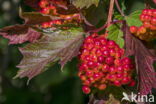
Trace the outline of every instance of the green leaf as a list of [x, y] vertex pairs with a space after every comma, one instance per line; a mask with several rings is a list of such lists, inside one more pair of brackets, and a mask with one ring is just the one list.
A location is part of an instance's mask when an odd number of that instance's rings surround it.
[[52, 33], [44, 34], [42, 38], [36, 42], [35, 43], [31, 43], [27, 45], [23, 48], [20, 48], [20, 50], [24, 57], [23, 59], [17, 67], [21, 69], [19, 70], [18, 74], [14, 77], [16, 78], [18, 77], [21, 78], [26, 77], [26, 75], [29, 79], [28, 81], [34, 77], [35, 76], [46, 70], [50, 66], [54, 64], [55, 64], [58, 60], [60, 65], [61, 63], [61, 67], [62, 69], [64, 65], [74, 57], [78, 55], [80, 46], [83, 42], [84, 37], [84, 33], [82, 30], [82, 28], [71, 28], [71, 29], [64, 31], [57, 31]]
[[113, 24], [111, 25], [107, 28], [108, 32], [109, 30], [107, 38], [111, 40], [114, 40], [120, 47], [121, 48], [125, 47], [124, 46], [123, 32], [120, 30], [121, 25], [119, 24]]
[[100, 0], [71, 0], [71, 1], [73, 4], [74, 5], [78, 8], [84, 8], [84, 7], [88, 8], [89, 7], [93, 4], [96, 4], [94, 5], [98, 6]]
[[129, 26], [130, 26], [134, 25], [138, 27], [142, 25], [142, 21], [141, 23], [140, 18], [141, 10], [140, 10], [133, 12], [133, 13], [126, 17], [125, 18], [128, 25]]

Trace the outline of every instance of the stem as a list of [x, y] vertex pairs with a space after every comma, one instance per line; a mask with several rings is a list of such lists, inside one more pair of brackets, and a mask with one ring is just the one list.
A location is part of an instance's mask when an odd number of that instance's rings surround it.
[[125, 17], [125, 16], [121, 9], [117, 0], [115, 0], [115, 5], [116, 3], [117, 8], [121, 15]]
[[[109, 27], [112, 20], [113, 11], [114, 5], [114, 0], [110, 0], [110, 5], [108, 18], [107, 23], [107, 27]], [[105, 36], [106, 37], [107, 37], [108, 31], [106, 29]]]
[[[101, 27], [97, 29], [88, 31], [88, 33], [96, 33], [100, 31], [101, 31], [107, 27], [107, 24], [106, 24]], [[109, 24], [121, 23], [125, 20], [115, 20], [117, 21], [113, 21]]]

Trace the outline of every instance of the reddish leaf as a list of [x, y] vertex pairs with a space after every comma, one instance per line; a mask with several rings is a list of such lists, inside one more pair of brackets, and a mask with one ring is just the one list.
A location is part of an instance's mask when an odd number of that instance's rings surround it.
[[57, 31], [50, 34], [44, 34], [44, 35], [41, 39], [34, 43], [30, 43], [26, 46], [24, 48], [20, 48], [20, 50], [24, 57], [20, 64], [16, 67], [21, 68], [16, 76], [22, 78], [27, 76], [29, 79], [28, 81], [45, 70], [54, 63], [60, 60], [61, 67], [63, 68], [64, 64], [65, 64], [69, 61], [74, 57], [78, 55], [80, 46], [83, 42], [83, 34], [82, 29], [78, 28], [74, 29], [72, 29], [65, 31]]
[[[31, 42], [35, 42], [41, 35], [42, 34], [38, 32], [31, 28], [29, 28], [28, 31], [27, 30], [24, 31], [23, 30], [23, 34], [22, 33], [22, 31], [18, 31], [20, 32], [17, 31], [16, 33], [9, 33], [14, 35], [10, 35], [6, 34], [10, 32], [10, 31], [8, 31], [6, 28], [7, 33], [5, 32], [6, 33], [0, 33], [1, 34], [4, 36], [2, 37], [8, 38], [10, 40], [9, 44], [18, 44], [23, 43], [27, 41]], [[13, 32], [17, 29], [18, 26], [20, 29], [24, 27], [21, 27], [17, 25], [15, 26], [10, 26], [11, 31], [13, 28], [15, 30]], [[28, 32], [26, 32], [25, 31], [27, 31]], [[16, 34], [17, 32], [18, 34]], [[24, 28], [25, 29], [27, 28]]]
[[153, 63], [156, 59], [156, 58], [150, 50], [145, 47], [141, 41], [134, 37], [133, 36], [129, 31], [129, 27], [125, 24], [123, 26], [123, 30], [125, 34], [125, 55], [127, 56], [131, 55], [135, 55], [136, 67], [139, 79], [138, 89], [141, 94], [146, 95], [150, 93], [152, 88], [156, 88], [156, 79], [155, 75], [156, 75], [153, 65]]

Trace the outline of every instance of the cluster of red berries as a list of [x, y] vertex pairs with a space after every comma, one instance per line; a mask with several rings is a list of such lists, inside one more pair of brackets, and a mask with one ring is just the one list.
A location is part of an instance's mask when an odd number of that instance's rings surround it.
[[66, 4], [66, 0], [40, 0], [39, 5], [41, 9], [41, 11], [40, 12], [44, 14], [57, 14], [56, 11], [56, 9], [54, 5], [58, 4], [65, 5]]
[[57, 21], [44, 22], [42, 23], [41, 27], [45, 29], [46, 28], [54, 28], [54, 30], [57, 24], [57, 26], [62, 24], [61, 20], [55, 20]]
[[144, 9], [142, 12], [141, 16], [140, 14], [140, 19], [143, 23], [144, 24], [139, 27], [133, 26], [130, 27], [130, 32], [136, 36], [136, 37], [140, 37], [138, 38], [142, 40], [149, 41], [153, 39], [151, 38], [156, 38], [156, 9]]
[[123, 56], [124, 52], [124, 50], [120, 48], [119, 47], [113, 40], [106, 40], [108, 39], [104, 38], [104, 35], [98, 35], [94, 33], [86, 38], [80, 52], [79, 58], [80, 62], [78, 65], [79, 69], [78, 76], [79, 76], [81, 80], [83, 85], [82, 89], [85, 94], [89, 94], [91, 92], [91, 88], [94, 87], [100, 89], [98, 90], [103, 90], [105, 89], [107, 85], [114, 85], [120, 87], [118, 86], [129, 84], [129, 86], [133, 86], [135, 85], [135, 81], [132, 79], [132, 75], [135, 67], [131, 60], [127, 57], [124, 57], [122, 60], [121, 57]]

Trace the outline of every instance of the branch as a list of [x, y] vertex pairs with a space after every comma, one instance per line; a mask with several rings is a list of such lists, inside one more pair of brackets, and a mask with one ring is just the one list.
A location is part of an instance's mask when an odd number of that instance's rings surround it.
[[[114, 5], [114, 0], [110, 0], [110, 5], [108, 18], [107, 23], [107, 27], [109, 27], [112, 20], [113, 11]], [[106, 29], [105, 36], [106, 38], [107, 36], [108, 31]]]
[[115, 0], [115, 5], [116, 3], [117, 8], [121, 15], [125, 17], [125, 16], [121, 9], [117, 0]]

